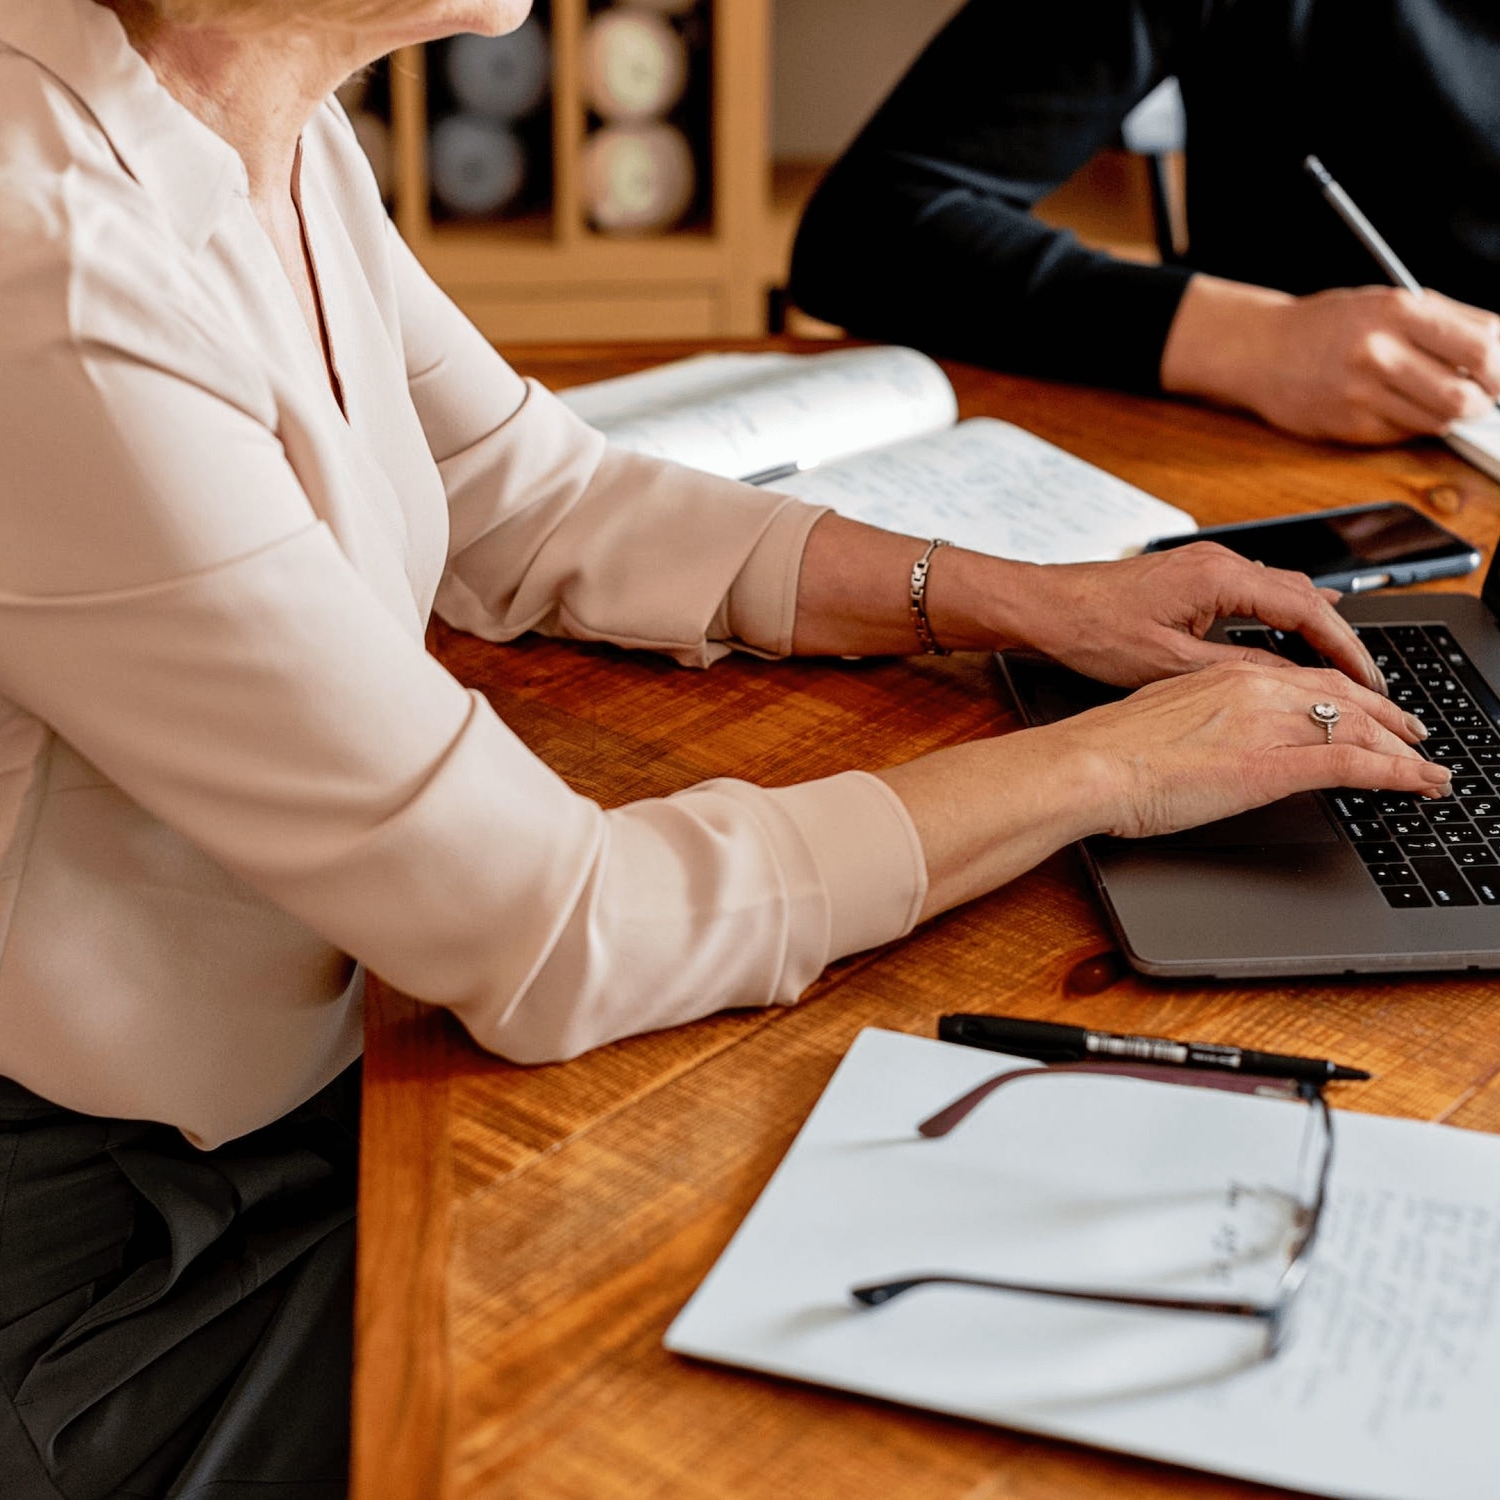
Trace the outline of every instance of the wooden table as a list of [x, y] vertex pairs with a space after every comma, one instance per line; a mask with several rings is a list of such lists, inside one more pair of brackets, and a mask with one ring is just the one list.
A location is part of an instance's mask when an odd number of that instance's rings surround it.
[[[1344, 1106], [1500, 1131], [1500, 983], [1486, 977], [1213, 985], [1152, 982], [1122, 971], [1075, 857], [1067, 852], [1002, 891], [936, 921], [903, 942], [834, 966], [797, 1009], [732, 1014], [606, 1048], [567, 1065], [523, 1071], [480, 1052], [450, 1017], [374, 987], [369, 1016], [361, 1197], [354, 1493], [358, 1500], [864, 1500], [1043, 1500], [1076, 1496], [1227, 1498], [1270, 1491], [687, 1361], [662, 1351], [662, 1333], [750, 1207], [858, 1029], [873, 1025], [931, 1035], [943, 1009], [990, 1009], [1126, 1030], [1206, 1036], [1365, 1064], [1379, 1080], [1338, 1097]], [[433, 647], [460, 679], [483, 690], [505, 721], [580, 791], [607, 804], [669, 793], [716, 774], [775, 784], [907, 759], [932, 747], [1017, 727], [984, 657], [780, 665], [738, 656], [700, 674], [643, 655], [529, 639], [501, 649], [437, 627]], [[1500, 490], [1435, 444], [1371, 454], [1300, 444], [1234, 415], [951, 368], [964, 412], [1010, 418], [1211, 523], [1384, 498], [1406, 498], [1487, 549], [1500, 529]], [[557, 387], [622, 372], [687, 349], [527, 349], [516, 363]]]

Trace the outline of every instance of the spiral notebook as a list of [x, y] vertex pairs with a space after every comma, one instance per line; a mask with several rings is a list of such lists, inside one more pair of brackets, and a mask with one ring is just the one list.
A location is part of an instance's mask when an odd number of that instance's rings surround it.
[[1280, 1269], [1256, 1220], [1297, 1158], [1306, 1111], [1299, 1103], [1117, 1079], [1061, 1077], [994, 1095], [947, 1138], [919, 1139], [915, 1123], [1018, 1060], [890, 1031], [862, 1031], [752, 1211], [665, 1337], [667, 1348], [686, 1355], [1309, 1493], [1358, 1500], [1494, 1500], [1500, 1482], [1500, 1138], [1434, 1125], [1337, 1111], [1330, 1197], [1309, 1277], [1291, 1312], [1286, 1347], [1266, 1361], [1259, 1326], [1242, 1320], [1075, 1303], [955, 1288], [916, 1289], [877, 1309], [855, 1307], [848, 1288], [926, 1270], [1083, 1286], [1250, 1296]]

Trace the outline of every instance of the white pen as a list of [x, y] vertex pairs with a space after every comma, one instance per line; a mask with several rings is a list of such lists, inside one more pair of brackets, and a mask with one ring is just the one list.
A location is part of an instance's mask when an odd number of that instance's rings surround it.
[[753, 485], [762, 486], [783, 480], [812, 467], [811, 463], [799, 461], [779, 465], [741, 477], [741, 482]]
[[[1419, 297], [1424, 295], [1424, 289], [1352, 199], [1316, 156], [1310, 154], [1304, 158], [1304, 168], [1314, 178], [1327, 202], [1380, 264], [1392, 282]], [[1457, 371], [1461, 378], [1472, 379], [1471, 372], [1460, 366]], [[1494, 472], [1490, 465], [1470, 458], [1488, 472]]]
[[1317, 183], [1325, 199], [1365, 247], [1379, 263], [1393, 283], [1419, 296], [1423, 294], [1423, 288], [1368, 219], [1317, 157], [1310, 154], [1304, 158], [1304, 168]]

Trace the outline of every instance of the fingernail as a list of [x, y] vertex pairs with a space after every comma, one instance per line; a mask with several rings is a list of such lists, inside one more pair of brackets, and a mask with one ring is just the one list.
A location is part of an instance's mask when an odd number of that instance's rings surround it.
[[1452, 780], [1452, 772], [1447, 768], [1436, 764], [1428, 766], [1427, 777], [1433, 789], [1422, 794], [1429, 799], [1438, 799], [1450, 795]]
[[1420, 740], [1424, 740], [1429, 737], [1430, 731], [1423, 721], [1409, 713], [1404, 715], [1405, 722], [1409, 730]]

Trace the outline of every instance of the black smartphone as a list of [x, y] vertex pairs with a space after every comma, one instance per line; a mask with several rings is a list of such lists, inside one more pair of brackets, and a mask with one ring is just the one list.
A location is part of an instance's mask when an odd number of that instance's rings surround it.
[[1482, 556], [1473, 546], [1402, 502], [1391, 502], [1341, 508], [1274, 519], [1204, 528], [1194, 533], [1155, 539], [1144, 550], [1151, 552], [1166, 550], [1201, 540], [1213, 540], [1250, 559], [1270, 566], [1305, 572], [1318, 584], [1353, 593], [1467, 574], [1479, 566]]

